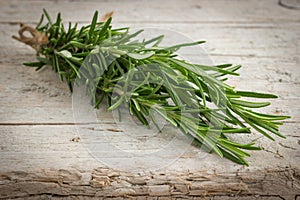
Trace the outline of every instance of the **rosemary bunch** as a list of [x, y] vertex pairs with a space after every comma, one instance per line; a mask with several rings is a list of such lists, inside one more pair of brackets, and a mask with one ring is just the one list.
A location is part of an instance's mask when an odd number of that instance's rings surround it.
[[[177, 57], [176, 52], [179, 48], [201, 44], [203, 41], [183, 44], [167, 47], [160, 46], [163, 36], [141, 41], [134, 39], [142, 30], [132, 34], [129, 33], [129, 28], [112, 29], [110, 18], [104, 22], [98, 22], [98, 14], [96, 10], [91, 24], [78, 28], [77, 24], [73, 25], [70, 22], [67, 29], [63, 24], [60, 14], [57, 15], [56, 21], [52, 21], [46, 10], [35, 29], [34, 39], [33, 43], [26, 42], [37, 50], [37, 62], [25, 63], [26, 66], [35, 67], [37, 71], [46, 65], [52, 66], [53, 71], [57, 72], [61, 80], [66, 81], [71, 91], [76, 78], [80, 77], [86, 85], [93, 104], [97, 108], [106, 99], [108, 110], [114, 110], [125, 104], [128, 108], [131, 114], [136, 116], [142, 124], [148, 126], [151, 120], [157, 126], [155, 114], [159, 115], [171, 124], [179, 128], [185, 133], [194, 138], [196, 144], [205, 146], [208, 150], [217, 153], [220, 157], [224, 156], [238, 163], [248, 165], [245, 157], [251, 155], [244, 150], [260, 150], [253, 143], [241, 144], [230, 139], [230, 134], [241, 133], [250, 133], [252, 128], [274, 141], [270, 133], [274, 134], [280, 137], [285, 137], [277, 130], [287, 116], [272, 115], [256, 112], [252, 108], [266, 107], [271, 103], [246, 100], [242, 97], [253, 98], [276, 98], [274, 94], [269, 94], [236, 90], [225, 83], [227, 75], [240, 75], [236, 72], [241, 66], [228, 64], [209, 66], [187, 62]], [[47, 23], [42, 26], [44, 17], [48, 18]], [[20, 38], [14, 37], [22, 42], [22, 33]]]

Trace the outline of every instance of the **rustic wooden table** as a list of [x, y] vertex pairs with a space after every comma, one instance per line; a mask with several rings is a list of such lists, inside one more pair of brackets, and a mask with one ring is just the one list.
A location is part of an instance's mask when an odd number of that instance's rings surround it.
[[[168, 199], [172, 198], [219, 199], [298, 199], [300, 195], [300, 117], [299, 113], [300, 107], [300, 65], [300, 11], [286, 6], [279, 5], [277, 0], [257, 0], [245, 1], [235, 0], [229, 1], [225, 0], [211, 1], [207, 0], [143, 1], [112, 1], [24, 0], [13, 1], [3, 0], [0, 4], [0, 97], [0, 198], [33, 199], [89, 199], [130, 197], [134, 199]], [[280, 128], [288, 139], [278, 139], [274, 142], [267, 140], [256, 133], [252, 136], [241, 136], [246, 141], [255, 138], [259, 145], [264, 146], [265, 150], [256, 152], [249, 158], [250, 167], [238, 165], [212, 154], [200, 159], [198, 149], [192, 146], [175, 162], [163, 169], [137, 173], [117, 171], [98, 162], [88, 153], [81, 140], [74, 140], [78, 135], [73, 117], [71, 96], [65, 84], [60, 82], [57, 76], [48, 69], [37, 72], [22, 66], [22, 62], [34, 60], [34, 51], [28, 47], [11, 39], [11, 35], [16, 34], [19, 22], [35, 24], [38, 20], [44, 7], [54, 16], [60, 10], [65, 21], [76, 21], [83, 24], [89, 22], [95, 10], [102, 12], [115, 11], [113, 25], [138, 27], [143, 26], [167, 28], [180, 32], [196, 40], [203, 39], [208, 42], [203, 46], [216, 64], [227, 63], [242, 64], [241, 76], [230, 80], [230, 83], [241, 89], [247, 89], [279, 94], [279, 98], [273, 101], [269, 112], [293, 116]], [[112, 125], [108, 120], [104, 132], [114, 132]]]

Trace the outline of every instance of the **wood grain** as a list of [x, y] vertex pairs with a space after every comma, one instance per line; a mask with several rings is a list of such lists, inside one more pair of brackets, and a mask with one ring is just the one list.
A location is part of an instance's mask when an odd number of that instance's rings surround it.
[[133, 0], [125, 1], [119, 0], [111, 2], [109, 1], [101, 1], [91, 0], [87, 2], [78, 0], [73, 1], [65, 0], [60, 1], [52, 0], [35, 0], [26, 0], [22, 1], [3, 1], [1, 7], [1, 22], [9, 23], [28, 22], [35, 22], [39, 19], [42, 9], [46, 8], [50, 14], [54, 14], [58, 11], [64, 13], [64, 19], [67, 21], [74, 21], [74, 12], [76, 12], [76, 21], [89, 22], [95, 10], [100, 10], [103, 14], [112, 10], [116, 12], [115, 19], [116, 21], [133, 23], [137, 22], [148, 23], [162, 23], [166, 22], [171, 23], [182, 22], [194, 24], [200, 22], [206, 22], [221, 23], [226, 22], [241, 23], [264, 22], [284, 23], [287, 22], [299, 22], [300, 18], [297, 10], [292, 10], [281, 7], [276, 0], [258, 1], [260, 0], [246, 1], [233, 0], [229, 2], [226, 0], [216, 1], [204, 0], [198, 1], [192, 0], [188, 0], [183, 3], [179, 0], [172, 1], [172, 3], [157, 0], [149, 3], [143, 1]]
[[[207, 0], [167, 1], [92, 1], [17, 0], [0, 2], [0, 139], [0, 199], [120, 199], [124, 198], [139, 199], [240, 199], [244, 200], [261, 199], [297, 199], [300, 195], [300, 105], [299, 87], [300, 81], [300, 11], [285, 8], [279, 5], [277, 0], [229, 1], [225, 0], [211, 1]], [[216, 64], [227, 63], [242, 64], [241, 76], [232, 78], [228, 81], [237, 88], [278, 94], [279, 98], [272, 101], [272, 106], [264, 111], [292, 116], [280, 129], [288, 138], [269, 141], [257, 133], [231, 136], [241, 142], [255, 141], [265, 150], [253, 152], [249, 159], [250, 167], [241, 166], [212, 154], [207, 154], [192, 145], [174, 162], [166, 167], [155, 171], [143, 171], [139, 173], [121, 171], [107, 166], [93, 158], [86, 147], [90, 144], [103, 145], [103, 141], [99, 140], [91, 141], [86, 139], [86, 134], [117, 134], [120, 128], [112, 117], [104, 111], [98, 111], [98, 117], [81, 124], [73, 120], [72, 97], [67, 88], [48, 67], [38, 72], [22, 66], [23, 62], [34, 60], [34, 51], [20, 43], [11, 39], [11, 35], [16, 34], [19, 22], [35, 24], [38, 20], [44, 7], [54, 16], [60, 10], [64, 20], [87, 24], [96, 8], [102, 12], [115, 11], [114, 26], [149, 27], [166, 28], [183, 34], [194, 40], [207, 40], [203, 48]], [[133, 145], [127, 134], [119, 137], [123, 145]], [[197, 58], [197, 51], [191, 50], [188, 58]], [[107, 149], [107, 156], [115, 153]], [[101, 121], [101, 130], [95, 123]], [[173, 134], [172, 130], [167, 129], [166, 133]]]

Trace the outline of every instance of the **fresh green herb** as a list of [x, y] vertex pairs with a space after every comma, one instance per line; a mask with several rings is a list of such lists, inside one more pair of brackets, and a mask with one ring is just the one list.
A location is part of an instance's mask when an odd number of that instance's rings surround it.
[[[58, 73], [61, 80], [66, 81], [71, 91], [73, 84], [78, 77], [84, 80], [93, 104], [97, 108], [106, 99], [108, 111], [119, 109], [121, 105], [127, 104], [131, 114], [136, 116], [144, 125], [148, 126], [151, 120], [158, 129], [154, 113], [158, 114], [171, 124], [194, 138], [196, 145], [203, 145], [207, 149], [238, 163], [248, 165], [244, 157], [251, 156], [244, 150], [260, 150], [253, 143], [243, 144], [232, 141], [229, 135], [239, 133], [250, 133], [252, 128], [269, 138], [274, 140], [270, 133], [283, 137], [279, 132], [280, 121], [290, 117], [258, 113], [249, 109], [269, 106], [269, 102], [254, 102], [243, 99], [243, 97], [252, 98], [277, 98], [272, 94], [268, 94], [236, 90], [231, 86], [225, 83], [223, 77], [229, 75], [239, 75], [236, 71], [242, 66], [227, 64], [212, 66], [206, 66], [194, 63], [190, 63], [178, 58], [175, 53], [179, 48], [202, 44], [203, 41], [183, 44], [167, 47], [159, 46], [164, 36], [159, 36], [152, 39], [140, 41], [133, 40], [141, 31], [131, 34], [128, 28], [113, 29], [111, 25], [111, 17], [104, 22], [98, 22], [98, 12], [95, 13], [91, 24], [78, 29], [76, 23], [73, 27], [70, 22], [68, 29], [64, 28], [60, 14], [57, 15], [56, 21], [52, 21], [48, 13], [44, 10], [42, 17], [35, 30], [47, 38], [47, 43], [26, 43], [36, 47], [38, 62], [25, 63], [26, 66], [34, 67], [38, 70], [45, 65], [50, 65], [54, 71]], [[43, 25], [44, 15], [49, 22]], [[22, 38], [16, 38], [22, 42]]]

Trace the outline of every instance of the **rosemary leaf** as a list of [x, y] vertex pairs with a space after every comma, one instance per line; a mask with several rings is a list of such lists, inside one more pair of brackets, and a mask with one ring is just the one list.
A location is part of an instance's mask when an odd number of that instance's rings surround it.
[[[251, 109], [269, 106], [269, 102], [246, 101], [243, 97], [252, 98], [278, 98], [273, 94], [267, 94], [258, 92], [240, 91], [225, 83], [229, 75], [239, 76], [237, 72], [241, 65], [224, 64], [213, 66], [202, 65], [198, 63], [191, 63], [179, 58], [176, 54], [176, 50], [204, 43], [204, 41], [180, 44], [168, 47], [159, 46], [164, 37], [163, 35], [142, 40], [135, 40], [136, 35], [140, 34], [143, 30], [130, 34], [128, 27], [113, 29], [111, 25], [112, 17], [103, 22], [98, 22], [98, 12], [96, 11], [90, 25], [83, 26], [79, 29], [70, 23], [68, 29], [64, 28], [60, 14], [59, 13], [54, 24], [45, 9], [43, 14], [36, 28], [40, 35], [48, 39], [48, 43], [33, 43], [32, 47], [36, 48], [38, 62], [23, 63], [24, 65], [38, 69], [46, 65], [52, 65], [53, 71], [59, 74], [60, 79], [66, 81], [71, 91], [76, 78], [82, 79], [86, 85], [92, 104], [96, 109], [106, 99], [108, 111], [118, 110], [119, 115], [121, 105], [127, 104], [130, 114], [135, 115], [144, 126], [149, 126], [150, 120], [160, 131], [155, 114], [159, 115], [172, 125], [180, 129], [187, 135], [195, 139], [195, 144], [208, 151], [212, 151], [237, 163], [247, 165], [246, 157], [250, 156], [249, 150], [261, 150], [253, 144], [255, 143], [241, 144], [230, 139], [227, 135], [232, 134], [249, 134], [253, 129], [270, 139], [274, 140], [271, 134], [281, 137], [286, 137], [279, 132], [279, 127], [288, 116], [281, 116], [257, 112]], [[48, 21], [43, 25], [44, 17]]]

